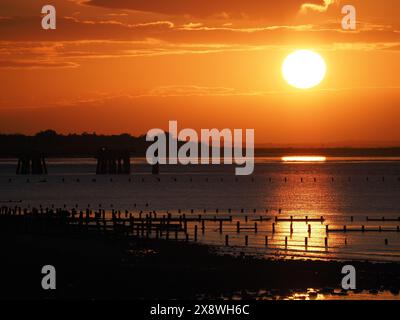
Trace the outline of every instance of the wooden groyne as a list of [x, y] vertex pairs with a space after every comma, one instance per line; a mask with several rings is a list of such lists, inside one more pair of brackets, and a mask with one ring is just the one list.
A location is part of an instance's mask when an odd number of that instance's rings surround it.
[[295, 218], [292, 216], [291, 216], [288, 218], [280, 218], [276, 216], [275, 218], [275, 222], [324, 222], [325, 220], [326, 219], [322, 216], [318, 218], [310, 218], [307, 216], [303, 218]]
[[[171, 241], [198, 241], [208, 244], [231, 247], [244, 247], [276, 249], [314, 251], [323, 248], [327, 253], [330, 249], [338, 246], [337, 238], [344, 238], [344, 245], [348, 246], [353, 240], [349, 237], [333, 236], [334, 241], [329, 240], [329, 233], [357, 233], [377, 232], [382, 233], [381, 244], [389, 245], [390, 238], [385, 236], [385, 233], [395, 232], [400, 233], [400, 227], [395, 224], [383, 226], [354, 226], [320, 225], [325, 221], [324, 217], [286, 218], [268, 219], [250, 219], [244, 215], [235, 216], [223, 214], [188, 214], [179, 209], [173, 214], [169, 212], [157, 212], [153, 210], [144, 211], [135, 207], [134, 211], [113, 209], [108, 212], [101, 208], [95, 209], [89, 205], [81, 211], [78, 207], [67, 209], [66, 205], [62, 208], [48, 207], [30, 208], [22, 208], [18, 203], [0, 206], [0, 232], [15, 234], [22, 233], [54, 236], [84, 233], [89, 237], [98, 234], [114, 237], [123, 237], [127, 239], [157, 239]], [[326, 227], [326, 234], [321, 234]], [[151, 207], [147, 202], [145, 208]]]
[[342, 233], [359, 232], [363, 232], [361, 233], [368, 232], [400, 232], [400, 228], [398, 225], [394, 228], [384, 227], [380, 226], [376, 227], [367, 227], [363, 225], [358, 227], [355, 226], [349, 227], [345, 225], [342, 227], [329, 227], [327, 224], [326, 229], [326, 233]]
[[383, 217], [379, 218], [374, 218], [366, 217], [366, 221], [377, 222], [381, 222], [379, 221], [386, 222], [384, 221], [391, 222], [395, 222], [400, 221], [400, 217], [396, 218], [387, 218]]

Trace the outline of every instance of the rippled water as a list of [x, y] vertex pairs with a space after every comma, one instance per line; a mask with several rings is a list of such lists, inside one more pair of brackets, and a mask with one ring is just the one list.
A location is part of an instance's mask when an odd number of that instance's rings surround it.
[[[85, 208], [89, 206], [95, 210], [100, 206], [104, 209], [114, 209], [151, 212], [179, 214], [179, 210], [189, 216], [193, 209], [193, 215], [233, 216], [233, 222], [224, 222], [223, 233], [219, 232], [219, 222], [206, 222], [204, 235], [200, 230], [198, 237], [199, 242], [216, 245], [223, 251], [250, 251], [259, 255], [304, 256], [323, 258], [350, 258], [380, 260], [400, 260], [400, 232], [395, 231], [400, 221], [387, 221], [400, 218], [400, 161], [394, 158], [389, 161], [354, 158], [331, 159], [323, 163], [284, 163], [276, 159], [258, 159], [253, 176], [235, 177], [233, 166], [163, 166], [158, 177], [150, 175], [151, 168], [139, 159], [134, 160], [131, 176], [95, 176], [95, 161], [82, 159], [68, 160], [64, 159], [48, 162], [49, 176], [18, 176], [14, 174], [16, 164], [15, 160], [0, 161], [0, 201], [4, 204], [11, 201], [23, 206], [61, 206]], [[284, 218], [291, 216], [298, 218], [324, 216], [324, 222], [293, 222], [291, 231], [291, 222], [276, 222], [274, 234], [271, 227], [275, 217]], [[347, 228], [348, 232], [325, 233], [327, 224], [330, 230]], [[246, 229], [236, 233], [237, 220]], [[386, 221], [367, 221], [367, 217], [376, 219], [384, 217]], [[225, 247], [225, 234], [229, 234], [229, 247]], [[251, 229], [255, 222], [259, 225], [257, 232]], [[195, 223], [191, 223], [188, 231], [193, 233]], [[363, 224], [367, 232], [360, 232]], [[247, 235], [249, 246], [244, 246]], [[261, 216], [264, 221], [254, 221]], [[268, 247], [264, 242], [268, 236]], [[305, 237], [308, 243], [306, 248]]]

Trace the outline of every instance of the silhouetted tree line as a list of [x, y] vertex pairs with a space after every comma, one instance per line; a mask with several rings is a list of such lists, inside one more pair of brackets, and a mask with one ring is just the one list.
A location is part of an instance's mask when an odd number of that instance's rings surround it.
[[[61, 157], [65, 156], [82, 157], [92, 157], [102, 148], [118, 151], [127, 151], [133, 156], [145, 156], [147, 148], [153, 142], [147, 142], [144, 134], [136, 137], [126, 133], [115, 135], [99, 135], [95, 133], [70, 134], [66, 135], [58, 134], [55, 130], [44, 130], [32, 136], [17, 134], [0, 134], [0, 157], [14, 157], [26, 153], [39, 152], [46, 156]], [[315, 155], [338, 156], [373, 156], [400, 157], [400, 147], [370, 148], [334, 148], [260, 148], [255, 151], [255, 156], [269, 156], [296, 155]], [[178, 143], [180, 146], [183, 142]]]
[[11, 156], [15, 156], [26, 153], [35, 152], [40, 152], [47, 156], [93, 156], [99, 149], [104, 148], [127, 151], [134, 156], [144, 156], [147, 148], [152, 142], [146, 142], [145, 136], [134, 137], [129, 134], [111, 135], [98, 135], [95, 133], [71, 134], [65, 135], [59, 134], [53, 130], [47, 130], [39, 132], [33, 136], [29, 136], [20, 134], [4, 134], [0, 135], [0, 156], [4, 157]]

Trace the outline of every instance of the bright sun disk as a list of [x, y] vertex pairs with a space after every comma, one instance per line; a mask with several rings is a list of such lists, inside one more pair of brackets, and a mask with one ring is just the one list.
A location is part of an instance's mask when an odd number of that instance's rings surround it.
[[314, 87], [320, 83], [324, 79], [326, 72], [326, 65], [324, 59], [317, 53], [313, 51], [309, 50], [297, 50], [286, 57], [283, 63], [282, 68], [282, 74], [284, 78], [291, 86], [301, 89], [308, 89]]

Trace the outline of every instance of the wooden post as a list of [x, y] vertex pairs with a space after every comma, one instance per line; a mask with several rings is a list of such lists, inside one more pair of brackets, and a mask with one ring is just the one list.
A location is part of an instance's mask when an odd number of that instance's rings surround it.
[[248, 237], [246, 234], [245, 239], [245, 245], [248, 246]]
[[308, 228], [308, 233], [311, 234], [311, 226], [309, 223]]
[[225, 235], [225, 245], [228, 246], [229, 246], [229, 235]]
[[328, 245], [328, 239], [329, 238], [325, 237], [325, 246], [327, 249]]
[[240, 221], [237, 221], [237, 233], [240, 233]]
[[255, 233], [259, 232], [258, 231], [258, 228], [257, 223], [256, 221], [254, 225]]
[[268, 246], [268, 236], [265, 236], [265, 246]]
[[305, 237], [305, 247], [309, 246], [308, 245], [308, 237]]
[[194, 230], [194, 241], [197, 242], [197, 237], [198, 229], [197, 225], [195, 225]]
[[202, 228], [201, 226], [202, 230], [203, 235], [205, 232], [205, 222], [206, 221], [202, 220]]
[[219, 232], [222, 233], [223, 229], [223, 222], [221, 219], [219, 222]]
[[288, 241], [288, 237], [286, 235], [285, 240], [285, 248], [287, 248]]
[[272, 232], [275, 233], [275, 223], [272, 223]]
[[365, 232], [365, 227], [366, 226], [362, 225], [362, 232]]

